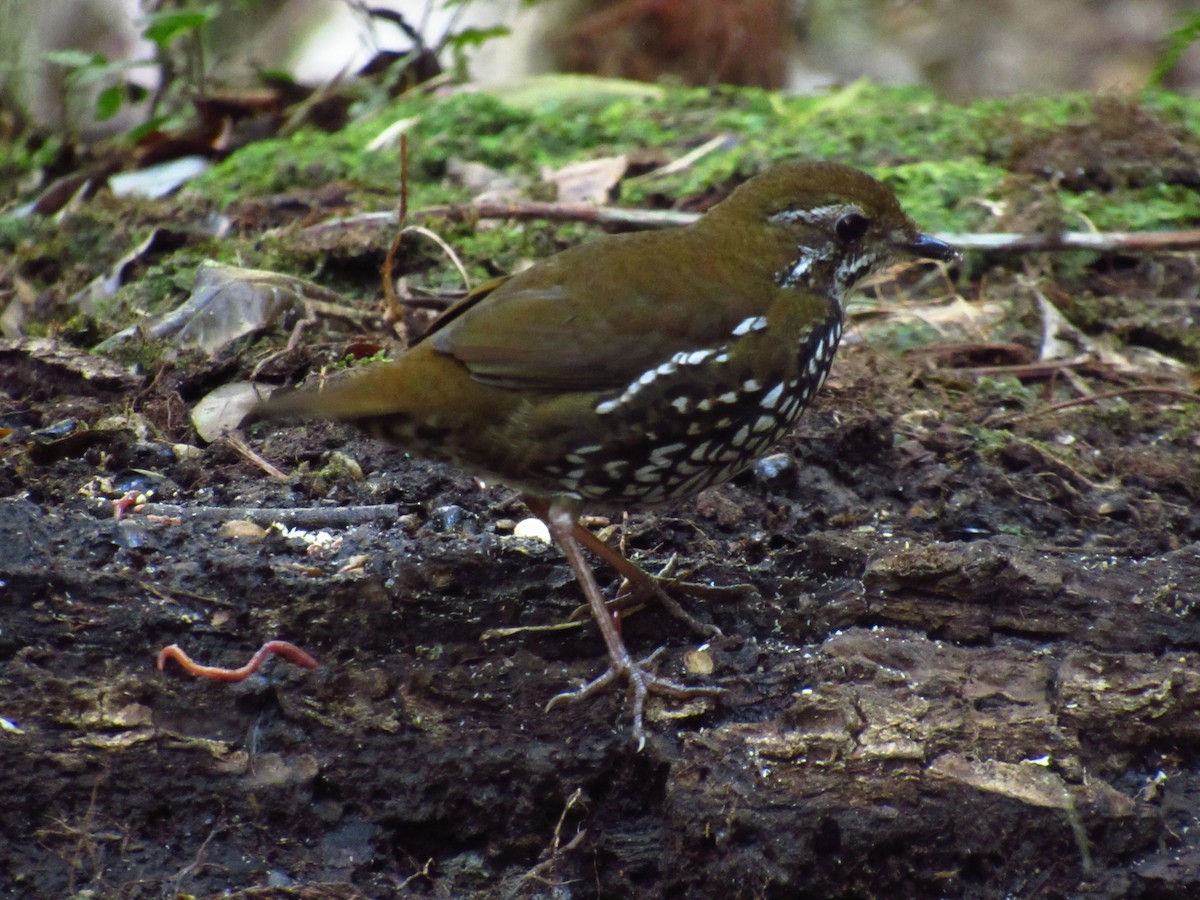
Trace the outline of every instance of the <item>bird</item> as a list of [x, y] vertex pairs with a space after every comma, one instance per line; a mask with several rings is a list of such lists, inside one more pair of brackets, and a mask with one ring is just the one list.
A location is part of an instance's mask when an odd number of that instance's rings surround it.
[[579, 524], [583, 509], [622, 511], [689, 497], [744, 470], [789, 432], [824, 382], [843, 332], [845, 294], [863, 277], [902, 256], [951, 262], [959, 257], [951, 245], [918, 229], [887, 185], [861, 170], [833, 162], [781, 163], [748, 179], [692, 224], [671, 229], [606, 235], [555, 254], [516, 274], [483, 283], [437, 317], [423, 336], [394, 358], [318, 388], [275, 393], [256, 410], [259, 417], [319, 418], [353, 423], [369, 434], [423, 457], [453, 465], [520, 491], [531, 511], [543, 520], [572, 567], [607, 649], [607, 670], [580, 688], [557, 694], [547, 706], [591, 697], [621, 682], [628, 683], [634, 742], [645, 745], [644, 706], [651, 692], [677, 698], [720, 692], [717, 688], [680, 684], [651, 670], [652, 656], [635, 661], [624, 642], [584, 551], [597, 553], [638, 589], [663, 597], [656, 580]]

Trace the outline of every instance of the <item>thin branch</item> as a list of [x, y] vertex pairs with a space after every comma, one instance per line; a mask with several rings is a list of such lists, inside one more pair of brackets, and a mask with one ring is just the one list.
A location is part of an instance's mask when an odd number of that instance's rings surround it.
[[395, 282], [393, 277], [394, 261], [404, 235], [408, 229], [407, 225], [408, 211], [408, 147], [407, 134], [402, 134], [400, 141], [401, 169], [399, 208], [397, 214], [398, 231], [394, 236], [384, 260], [381, 276], [386, 308], [386, 323], [390, 331], [394, 330], [395, 324], [403, 318], [403, 312], [395, 291]]
[[1063, 401], [1015, 416], [1010, 421], [1021, 421], [1073, 407], [1129, 395], [1163, 395], [1190, 402], [1200, 404], [1200, 394], [1173, 388], [1149, 386], [1137, 386], [1090, 394], [1086, 396]]
[[1080, 250], [1111, 252], [1138, 252], [1200, 249], [1200, 229], [1174, 231], [1116, 232], [1066, 232], [1048, 235], [1011, 233], [977, 234], [962, 234], [940, 233], [938, 237], [962, 250], [989, 253], [1010, 253], [1040, 251], [1046, 252]]
[[218, 440], [228, 446], [245, 459], [257, 466], [276, 481], [283, 482], [288, 481], [288, 476], [259, 454], [251, 447], [239, 432], [231, 431], [224, 434]]
[[[508, 203], [486, 201], [475, 204], [453, 205], [431, 207], [413, 214], [413, 218], [467, 217], [580, 222], [607, 225], [647, 228], [661, 228], [686, 225], [696, 220], [697, 214], [665, 210], [643, 210], [596, 206], [582, 203], [567, 204], [542, 202]], [[306, 238], [318, 238], [323, 234], [349, 228], [377, 226], [390, 229], [398, 226], [398, 215], [391, 211], [381, 211], [331, 219], [303, 229], [301, 233]]]
[[393, 523], [403, 515], [399, 504], [386, 504], [363, 506], [290, 508], [250, 507], [218, 507], [204, 506], [192, 507], [173, 504], [148, 503], [139, 511], [147, 515], [157, 515], [197, 521], [221, 521], [245, 519], [268, 525], [279, 522], [290, 527], [312, 528], [347, 527], [370, 523]]
[[[937, 237], [963, 250], [984, 253], [1055, 252], [1081, 250], [1111, 252], [1140, 252], [1200, 249], [1200, 229], [1172, 231], [1116, 232], [1065, 232], [1051, 235], [1011, 233], [937, 233]], [[523, 202], [517, 203], [482, 201], [470, 204], [429, 207], [412, 215], [416, 218], [463, 217], [579, 222], [651, 229], [688, 225], [699, 219], [699, 214], [670, 210], [652, 210], [597, 206], [583, 203]], [[376, 212], [328, 220], [302, 230], [305, 236], [318, 235], [328, 230], [376, 224], [394, 228], [399, 222], [395, 212]]]

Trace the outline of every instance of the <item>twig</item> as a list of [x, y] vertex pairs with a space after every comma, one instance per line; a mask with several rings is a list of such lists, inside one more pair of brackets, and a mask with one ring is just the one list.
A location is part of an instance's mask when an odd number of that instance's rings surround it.
[[936, 236], [960, 249], [988, 253], [1009, 253], [1039, 251], [1049, 252], [1075, 250], [1144, 252], [1151, 251], [1200, 249], [1200, 228], [1191, 230], [1143, 232], [1066, 232], [1048, 235], [1012, 233], [976, 234], [959, 234], [941, 233]]
[[[568, 204], [542, 202], [508, 203], [485, 201], [475, 204], [453, 205], [430, 207], [414, 215], [421, 218], [469, 217], [578, 222], [646, 228], [663, 228], [690, 224], [696, 220], [697, 214], [665, 210], [643, 210], [602, 207], [582, 203]], [[389, 211], [366, 213], [332, 219], [304, 228], [301, 233], [305, 238], [315, 239], [327, 232], [349, 228], [376, 226], [383, 228], [395, 228], [398, 224], [397, 213]]]
[[1086, 396], [1063, 401], [1016, 416], [1009, 420], [1013, 422], [1025, 420], [1071, 407], [1093, 403], [1126, 395], [1159, 394], [1200, 404], [1200, 394], [1172, 388], [1149, 386], [1137, 386], [1090, 394]]
[[182, 893], [180, 889], [183, 880], [189, 877], [202, 865], [207, 849], [217, 834], [224, 830], [226, 826], [223, 820], [218, 819], [200, 845], [193, 860], [179, 869], [168, 882], [171, 886], [170, 895], [176, 895]]
[[[559, 819], [555, 827], [550, 847], [543, 854], [545, 858], [532, 868], [522, 875], [521, 882], [534, 881], [545, 883], [551, 883], [545, 875], [558, 861], [566, 853], [576, 848], [583, 840], [587, 833], [586, 829], [579, 829], [574, 837], [564, 845], [561, 844], [562, 831], [567, 815], [574, 806], [582, 802], [583, 793], [581, 788], [577, 788], [567, 800]], [[553, 882], [557, 887], [566, 883]]]
[[1082, 354], [1070, 359], [1007, 365], [967, 367], [948, 367], [941, 370], [963, 376], [998, 376], [1009, 375], [1019, 378], [1042, 378], [1052, 376], [1064, 370], [1076, 369], [1096, 362], [1094, 355]]
[[[1110, 252], [1139, 252], [1200, 249], [1200, 229], [1169, 231], [1123, 232], [1064, 232], [1054, 235], [1010, 233], [939, 233], [935, 236], [963, 250], [983, 253], [1055, 252], [1083, 250]], [[645, 228], [662, 228], [692, 224], [700, 214], [669, 210], [651, 210], [596, 206], [582, 203], [520, 202], [481, 201], [473, 204], [434, 206], [415, 213], [414, 217], [431, 218], [468, 216], [525, 220], [563, 221]], [[301, 233], [306, 236], [320, 235], [323, 231], [374, 224], [393, 228], [399, 223], [395, 212], [374, 212], [333, 219], [305, 228]]]
[[407, 207], [408, 149], [407, 134], [402, 134], [400, 146], [401, 164], [400, 195], [397, 222], [399, 228], [388, 249], [381, 272], [382, 288], [384, 293], [386, 306], [386, 324], [389, 329], [394, 331], [394, 326], [403, 318], [403, 312], [395, 291], [395, 283], [393, 277], [394, 261], [407, 228], [408, 211]]
[[226, 432], [219, 440], [224, 443], [245, 459], [253, 463], [277, 481], [285, 482], [289, 477], [251, 448], [244, 438], [237, 432]]
[[471, 289], [469, 276], [461, 260], [448, 242], [435, 232], [422, 226], [414, 225], [409, 225], [402, 229], [397, 239], [398, 240], [408, 233], [414, 233], [422, 235], [431, 239], [445, 252], [458, 271], [467, 292]]
[[206, 506], [190, 507], [172, 504], [146, 503], [141, 512], [148, 515], [160, 515], [200, 521], [246, 519], [267, 525], [277, 522], [294, 527], [316, 528], [321, 527], [345, 527], [369, 523], [396, 521], [403, 514], [398, 504], [340, 507], [293, 507], [283, 508], [261, 507], [220, 507]]

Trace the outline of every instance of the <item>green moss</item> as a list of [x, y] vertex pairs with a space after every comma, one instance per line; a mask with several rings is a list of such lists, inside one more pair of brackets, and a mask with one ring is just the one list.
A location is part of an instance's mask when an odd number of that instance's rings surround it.
[[[1136, 134], [1139, 123], [1154, 122], [1165, 128], [1200, 128], [1200, 103], [1166, 93], [1149, 93], [1139, 100], [1097, 100], [1086, 93], [1044, 98], [988, 99], [965, 105], [944, 103], [926, 90], [882, 88], [860, 81], [823, 96], [792, 97], [755, 89], [633, 88], [622, 82], [596, 81], [596, 90], [586, 90], [587, 79], [572, 79], [572, 92], [513, 88], [506, 94], [460, 93], [444, 97], [410, 96], [332, 136], [310, 132], [247, 146], [196, 182], [192, 189], [224, 201], [297, 190], [344, 180], [364, 199], [377, 194], [380, 203], [395, 204], [400, 169], [396, 149], [367, 150], [384, 129], [410, 118], [410, 206], [468, 201], [467, 193], [444, 180], [451, 158], [481, 162], [531, 184], [543, 169], [593, 156], [653, 149], [675, 159], [717, 134], [727, 136], [727, 143], [678, 173], [623, 184], [623, 202], [636, 205], [695, 195], [746, 177], [778, 160], [831, 159], [869, 168], [895, 185], [916, 218], [940, 230], [987, 228], [989, 215], [979, 198], [1002, 200], [1008, 164], [1060, 128], [1108, 127], [1126, 111]], [[1186, 186], [1166, 184], [1112, 191], [1059, 191], [1064, 209], [1105, 228], [1177, 227], [1200, 217], [1200, 200]]]
[[[866, 168], [894, 186], [913, 219], [934, 232], [1078, 229], [1124, 230], [1193, 227], [1200, 221], [1200, 195], [1188, 181], [1188, 168], [1170, 163], [1200, 150], [1200, 101], [1160, 91], [1115, 100], [1084, 94], [947, 103], [921, 88], [892, 89], [856, 82], [820, 96], [794, 97], [756, 89], [706, 89], [558, 76], [494, 90], [443, 95], [411, 94], [377, 108], [335, 135], [309, 131], [249, 145], [232, 154], [177, 197], [157, 204], [101, 197], [60, 221], [0, 218], [0, 252], [17, 259], [15, 271], [36, 290], [71, 297], [159, 224], [178, 229], [213, 209], [228, 210], [234, 219], [256, 198], [295, 193], [307, 200], [313, 190], [340, 183], [348, 201], [329, 216], [396, 208], [401, 169], [397, 145], [370, 149], [381, 134], [402, 122], [409, 137], [409, 209], [470, 201], [470, 191], [446, 177], [452, 159], [492, 165], [533, 193], [542, 169], [620, 152], [642, 161], [641, 177], [621, 182], [621, 205], [659, 207], [710, 198], [772, 163], [785, 160], [831, 159]], [[196, 265], [205, 258], [310, 277], [350, 298], [377, 295], [377, 270], [388, 245], [385, 229], [332, 248], [298, 238], [295, 229], [279, 229], [248, 240], [191, 238], [183, 248], [154, 258], [123, 288], [82, 319], [62, 302], [51, 315], [82, 340], [177, 305], [190, 289]], [[541, 222], [479, 223], [438, 218], [425, 221], [452, 244], [475, 284], [596, 234], [590, 225]], [[404, 247], [403, 271], [431, 290], [460, 290], [460, 278], [432, 243], [415, 238]], [[1076, 146], [1120, 142], [1120, 154], [1094, 154], [1095, 177], [1067, 178]], [[1061, 285], [1079, 285], [1094, 254], [1055, 255], [1052, 273]], [[665, 175], [644, 171], [660, 161], [676, 160], [718, 136], [724, 140], [682, 170]], [[932, 339], [927, 329], [905, 324], [884, 337], [900, 348]], [[1029, 401], [1006, 385], [992, 385], [995, 402], [1020, 407]], [[972, 264], [994, 264], [995, 258], [972, 257]], [[1019, 256], [1000, 265], [1022, 265]]]

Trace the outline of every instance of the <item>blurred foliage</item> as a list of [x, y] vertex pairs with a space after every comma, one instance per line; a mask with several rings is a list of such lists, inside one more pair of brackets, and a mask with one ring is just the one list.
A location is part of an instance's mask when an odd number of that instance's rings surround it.
[[1182, 14], [1180, 27], [1168, 33], [1164, 38], [1164, 48], [1150, 76], [1149, 85], [1161, 88], [1168, 75], [1189, 48], [1200, 39], [1200, 12]]

